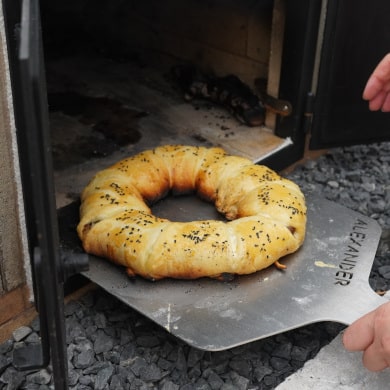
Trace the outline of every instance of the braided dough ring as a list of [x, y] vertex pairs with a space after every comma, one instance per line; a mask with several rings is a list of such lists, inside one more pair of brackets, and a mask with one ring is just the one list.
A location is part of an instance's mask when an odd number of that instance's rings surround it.
[[[149, 279], [156, 280], [167, 277], [189, 279], [204, 277], [218, 278], [224, 274], [249, 274], [269, 266], [282, 257], [297, 250], [304, 241], [306, 222], [306, 209], [304, 196], [297, 185], [264, 166], [256, 165], [246, 158], [228, 155], [222, 149], [175, 145], [168, 145], [145, 151], [125, 159], [98, 173], [86, 187], [81, 195], [80, 220], [77, 231], [86, 252], [106, 258], [127, 268], [128, 275], [137, 274]], [[148, 206], [167, 195], [169, 191], [178, 194], [194, 192], [206, 200], [214, 203], [218, 211], [224, 214], [229, 222], [210, 220], [187, 222], [174, 222], [154, 216]]]

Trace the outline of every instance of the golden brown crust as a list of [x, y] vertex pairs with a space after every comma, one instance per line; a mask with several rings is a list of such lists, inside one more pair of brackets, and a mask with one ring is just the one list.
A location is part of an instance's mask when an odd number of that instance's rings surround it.
[[[97, 174], [84, 190], [81, 196], [80, 220], [77, 230], [86, 252], [107, 258], [126, 267], [129, 275], [138, 275], [155, 280], [168, 277], [190, 279], [207, 276], [217, 278], [222, 274], [249, 274], [269, 266], [282, 257], [297, 250], [304, 241], [306, 222], [306, 209], [304, 197], [298, 186], [266, 167], [253, 164], [250, 160], [240, 157], [227, 155], [222, 149], [175, 145], [168, 145], [149, 150], [123, 160]], [[177, 194], [195, 191], [202, 197], [215, 203], [217, 209], [232, 221], [226, 222], [212, 220], [183, 223], [166, 220], [152, 215], [149, 205], [166, 195], [171, 190]]]

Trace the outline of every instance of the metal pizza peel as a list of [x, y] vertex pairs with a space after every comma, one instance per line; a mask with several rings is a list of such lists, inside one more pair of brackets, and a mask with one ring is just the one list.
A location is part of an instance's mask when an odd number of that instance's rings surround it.
[[[210, 279], [188, 280], [164, 280], [153, 282], [138, 278], [130, 279], [122, 268], [94, 256], [90, 256], [90, 269], [82, 274], [125, 303], [152, 320], [180, 339], [192, 346], [204, 350], [215, 351], [227, 349], [316, 322], [329, 321], [348, 324], [387, 301], [371, 290], [368, 280], [382, 230], [376, 221], [331, 201], [308, 195], [307, 200], [308, 212], [306, 237], [303, 246], [295, 253], [285, 257], [280, 261], [287, 266], [287, 270], [280, 270], [273, 266], [251, 275], [237, 277], [229, 283]], [[182, 221], [199, 219], [222, 218], [213, 207], [193, 197], [178, 197], [173, 199], [169, 197], [152, 208], [156, 215]]]

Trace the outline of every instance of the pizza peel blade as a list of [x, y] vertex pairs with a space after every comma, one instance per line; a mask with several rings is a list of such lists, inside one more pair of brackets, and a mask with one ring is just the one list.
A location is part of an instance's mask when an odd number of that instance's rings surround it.
[[[94, 256], [90, 256], [90, 269], [82, 274], [125, 303], [164, 328], [169, 332], [190, 345], [203, 350], [216, 351], [234, 347], [317, 322], [328, 321], [348, 324], [387, 301], [370, 288], [368, 280], [382, 230], [376, 221], [331, 201], [308, 195], [307, 200], [308, 212], [307, 233], [304, 244], [297, 252], [282, 259], [287, 269], [282, 271], [273, 266], [251, 275], [237, 277], [231, 282], [203, 279], [190, 281], [182, 280], [164, 280], [152, 282], [139, 278], [129, 279], [122, 268]], [[179, 212], [181, 218], [217, 218], [215, 208], [206, 207], [192, 197], [159, 204], [155, 211], [167, 217]]]

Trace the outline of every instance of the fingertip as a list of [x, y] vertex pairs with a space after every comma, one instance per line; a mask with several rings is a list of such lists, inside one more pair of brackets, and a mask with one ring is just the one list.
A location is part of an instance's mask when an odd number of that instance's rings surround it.
[[389, 78], [390, 58], [390, 53], [388, 53], [379, 63], [375, 69], [373, 73], [374, 75], [380, 79], [384, 80], [388, 80]]
[[350, 325], [345, 331], [343, 335], [343, 343], [345, 347], [348, 351], [362, 351], [372, 344], [374, 337], [374, 332], [373, 325], [375, 314], [375, 312], [370, 312], [359, 319]]
[[372, 98], [372, 94], [374, 83], [373, 79], [374, 78], [370, 77], [366, 84], [364, 89], [363, 92], [362, 96], [364, 100], [369, 100]]
[[351, 331], [349, 326], [344, 332], [342, 336], [342, 342], [344, 346], [345, 349], [349, 351], [354, 351], [353, 347], [353, 343], [351, 337]]
[[372, 100], [381, 90], [381, 83], [378, 79], [378, 78], [372, 75], [367, 82], [363, 92], [363, 99], [366, 100]]
[[383, 104], [382, 105], [381, 111], [384, 112], [390, 112], [390, 92], [388, 92], [388, 93]]
[[372, 111], [377, 111], [381, 109], [383, 109], [383, 107], [386, 97], [386, 95], [384, 91], [381, 91], [378, 93], [369, 100], [369, 109]]

